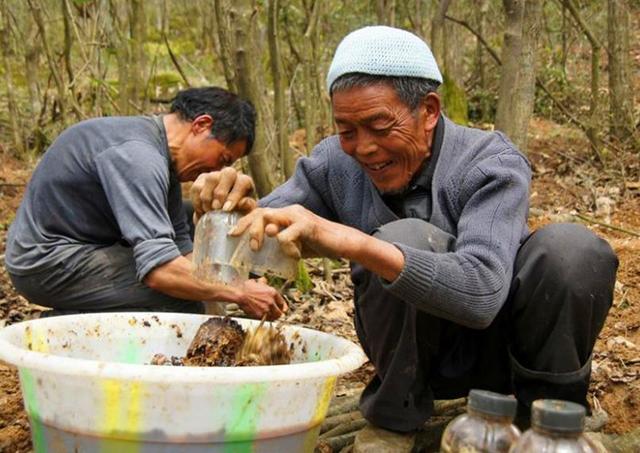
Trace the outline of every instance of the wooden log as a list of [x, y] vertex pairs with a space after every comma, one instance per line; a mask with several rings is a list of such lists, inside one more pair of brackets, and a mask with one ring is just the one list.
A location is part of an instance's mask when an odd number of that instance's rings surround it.
[[363, 418], [359, 411], [354, 411], [345, 414], [341, 414], [326, 418], [322, 425], [320, 433], [322, 434], [344, 423], [348, 423]]

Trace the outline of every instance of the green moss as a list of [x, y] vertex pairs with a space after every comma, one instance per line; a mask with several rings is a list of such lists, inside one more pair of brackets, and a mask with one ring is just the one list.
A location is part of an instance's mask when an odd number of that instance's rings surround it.
[[303, 260], [300, 260], [298, 266], [298, 274], [295, 281], [295, 285], [298, 290], [303, 293], [309, 292], [313, 287], [313, 283]]
[[464, 125], [468, 124], [468, 102], [466, 94], [463, 88], [456, 84], [457, 83], [446, 74], [444, 74], [444, 81], [440, 89], [443, 101], [443, 109], [445, 113], [450, 119], [456, 123]]

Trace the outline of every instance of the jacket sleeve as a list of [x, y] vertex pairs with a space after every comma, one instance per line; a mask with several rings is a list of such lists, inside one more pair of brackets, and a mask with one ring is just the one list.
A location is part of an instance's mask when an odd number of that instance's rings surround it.
[[181, 255], [180, 251], [175, 242], [176, 236], [168, 210], [169, 172], [168, 162], [151, 144], [141, 141], [128, 141], [103, 151], [96, 157], [95, 164], [100, 180], [110, 206], [114, 214], [123, 238], [132, 247], [138, 281], [142, 281], [148, 272], [156, 267]]
[[381, 280], [384, 287], [397, 297], [415, 305], [421, 310], [468, 327], [481, 329], [489, 326], [507, 298], [513, 272], [513, 266], [522, 234], [526, 229], [530, 175], [529, 165], [521, 155], [512, 151], [492, 156], [482, 161], [467, 172], [461, 184], [448, 184], [448, 196], [456, 201], [459, 215], [456, 244], [451, 253], [436, 253], [415, 249], [399, 243], [394, 244], [404, 253], [405, 265], [399, 276], [392, 283]]
[[332, 203], [329, 190], [329, 167], [331, 150], [325, 145], [326, 140], [315, 147], [310, 157], [303, 157], [298, 160], [294, 174], [289, 180], [259, 201], [259, 205], [263, 207], [283, 207], [295, 204], [299, 204], [318, 215], [331, 220], [335, 220], [335, 210]]

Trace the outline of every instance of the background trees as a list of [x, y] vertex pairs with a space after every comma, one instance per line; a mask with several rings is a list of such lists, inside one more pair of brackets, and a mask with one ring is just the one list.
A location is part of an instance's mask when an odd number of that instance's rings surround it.
[[636, 0], [415, 0], [411, 1], [269, 0], [25, 0], [0, 0], [1, 51], [0, 78], [0, 142], [12, 144], [2, 150], [17, 156], [38, 156], [61, 129], [76, 121], [98, 115], [126, 115], [163, 110], [175, 91], [183, 87], [210, 84], [226, 86], [252, 100], [260, 115], [257, 147], [243, 167], [253, 175], [260, 193], [266, 193], [292, 173], [295, 160], [332, 131], [329, 100], [323, 80], [337, 43], [349, 31], [368, 24], [392, 24], [421, 34], [432, 46], [447, 81], [441, 89], [446, 113], [457, 121], [501, 128], [526, 152], [527, 130], [531, 113], [580, 126], [591, 140], [597, 165], [606, 165], [619, 149], [638, 149], [637, 63], [634, 59], [633, 36], [637, 27], [640, 5]]

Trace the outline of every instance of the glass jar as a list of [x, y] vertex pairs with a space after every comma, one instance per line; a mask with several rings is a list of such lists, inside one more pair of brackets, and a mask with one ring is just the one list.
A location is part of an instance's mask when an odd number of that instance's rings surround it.
[[585, 415], [586, 411], [584, 407], [576, 403], [559, 400], [537, 400], [532, 404], [531, 421], [531, 428], [524, 433], [510, 451], [513, 453], [534, 452], [551, 453], [555, 452], [570, 453], [595, 453], [600, 451], [590, 440], [583, 435]]
[[474, 389], [470, 391], [467, 407], [467, 413], [459, 416], [449, 423], [443, 434], [441, 442], [441, 452], [446, 453], [463, 452], [467, 453], [478, 452], [508, 452], [513, 443], [519, 438], [520, 432], [513, 422], [517, 408], [517, 400], [513, 397], [487, 391]]

